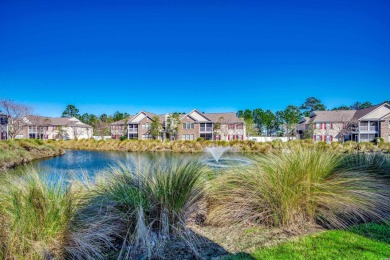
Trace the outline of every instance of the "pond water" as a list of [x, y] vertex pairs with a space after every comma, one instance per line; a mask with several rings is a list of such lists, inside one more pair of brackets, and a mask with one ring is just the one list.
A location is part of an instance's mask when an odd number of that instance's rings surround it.
[[[122, 163], [123, 164], [132, 166], [136, 162], [140, 160], [144, 161], [160, 159], [171, 157], [197, 159], [205, 161], [213, 160], [212, 155], [207, 153], [195, 154], [182, 154], [165, 152], [155, 153], [149, 153], [145, 152], [141, 153], [131, 152], [95, 151], [68, 150], [64, 155], [47, 159], [34, 161], [25, 166], [19, 167], [11, 171], [21, 175], [25, 170], [27, 168], [33, 167], [39, 169], [40, 173], [48, 174], [53, 177], [56, 176], [54, 179], [62, 177], [66, 179], [73, 178], [74, 176], [87, 175], [93, 178], [98, 173]], [[228, 158], [242, 159], [244, 156], [238, 153], [226, 153], [221, 156], [221, 160]]]

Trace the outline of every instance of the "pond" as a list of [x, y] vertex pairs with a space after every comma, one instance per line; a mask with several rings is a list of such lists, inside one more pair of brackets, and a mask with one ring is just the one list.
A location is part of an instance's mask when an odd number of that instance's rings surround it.
[[[182, 154], [165, 152], [155, 153], [142, 152], [142, 153], [132, 152], [104, 151], [68, 150], [64, 155], [47, 159], [34, 161], [24, 166], [19, 167], [9, 172], [13, 172], [16, 174], [22, 174], [26, 168], [33, 167], [39, 169], [40, 173], [48, 174], [52, 176], [61, 177], [68, 179], [76, 176], [87, 175], [93, 178], [98, 173], [122, 163], [123, 164], [132, 166], [136, 162], [140, 160], [144, 161], [162, 159], [171, 157], [197, 159], [207, 162], [213, 160], [213, 156], [209, 153], [195, 154], [184, 153]], [[223, 154], [221, 157], [221, 161], [226, 160], [229, 158], [240, 160], [246, 158], [241, 154], [232, 152]]]

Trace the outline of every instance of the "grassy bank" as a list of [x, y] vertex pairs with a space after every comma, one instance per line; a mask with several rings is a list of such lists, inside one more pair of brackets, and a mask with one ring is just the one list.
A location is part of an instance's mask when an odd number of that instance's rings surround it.
[[337, 230], [327, 231], [299, 238], [274, 246], [259, 248], [250, 254], [238, 254], [228, 258], [229, 260], [248, 259], [387, 259], [390, 255], [390, 241], [389, 237], [390, 231], [390, 226], [373, 223], [361, 225], [344, 230]]
[[355, 258], [359, 256], [370, 258], [388, 257], [387, 252], [389, 245], [387, 220], [390, 216], [390, 186], [389, 157], [385, 154], [345, 154], [316, 145], [307, 147], [293, 142], [285, 145], [282, 154], [279, 148], [263, 154], [252, 154], [252, 165], [215, 171], [196, 159], [169, 158], [153, 161], [139, 160], [130, 165], [118, 165], [97, 176], [93, 181], [87, 178], [69, 183], [62, 180], [52, 184], [47, 178], [31, 170], [18, 177], [10, 176], [0, 179], [0, 259], [14, 257], [30, 259], [54, 258], [77, 259], [144, 259], [148, 258], [183, 259], [210, 259], [217, 256], [239, 258], [283, 258], [289, 255], [298, 258]]
[[86, 139], [82, 140], [51, 141], [52, 143], [64, 149], [87, 150], [114, 151], [143, 152], [153, 152], [166, 151], [184, 153], [194, 153], [203, 152], [205, 147], [214, 145], [231, 147], [235, 151], [253, 153], [264, 153], [276, 150], [289, 149], [298, 146], [302, 146], [306, 148], [321, 147], [319, 148], [329, 149], [343, 153], [354, 152], [354, 151], [369, 152], [379, 151], [388, 153], [390, 150], [390, 143], [382, 143], [378, 146], [371, 143], [358, 143], [352, 142], [342, 143], [334, 142], [330, 144], [323, 142], [315, 143], [310, 140], [299, 140], [282, 143], [281, 141], [277, 141], [262, 143], [251, 141], [233, 141], [229, 142], [223, 141], [179, 141], [163, 142], [152, 140], [101, 140], [97, 141], [93, 139]]
[[9, 140], [0, 142], [0, 170], [2, 170], [16, 166], [20, 164], [26, 163], [35, 159], [45, 158], [59, 155], [63, 153], [63, 149], [59, 147], [40, 140], [32, 139], [25, 139], [21, 140]]

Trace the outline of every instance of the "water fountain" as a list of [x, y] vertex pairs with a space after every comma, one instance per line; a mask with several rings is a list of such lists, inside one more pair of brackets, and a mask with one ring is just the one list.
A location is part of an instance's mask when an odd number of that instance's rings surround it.
[[211, 154], [217, 163], [218, 163], [219, 160], [223, 153], [231, 149], [229, 148], [231, 147], [215, 146], [213, 147], [207, 147], [205, 148], [205, 152], [207, 152]]
[[241, 158], [222, 157], [223, 154], [227, 151], [231, 150], [231, 147], [215, 146], [205, 147], [204, 151], [212, 155], [212, 159], [208, 158], [203, 161], [208, 165], [214, 168], [220, 168], [233, 167], [242, 166], [250, 164], [249, 160], [248, 160]]

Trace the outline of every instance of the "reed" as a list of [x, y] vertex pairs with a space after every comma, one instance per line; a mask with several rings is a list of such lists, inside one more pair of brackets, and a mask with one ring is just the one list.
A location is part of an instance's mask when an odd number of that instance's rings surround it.
[[335, 152], [318, 148], [305, 148], [296, 146], [282, 152], [254, 157], [252, 166], [246, 168], [232, 169], [211, 182], [208, 191], [209, 212], [206, 222], [216, 225], [227, 225], [235, 223], [257, 222], [269, 226], [284, 227], [302, 225], [309, 223], [317, 223], [329, 228], [344, 228], [353, 224], [375, 220], [381, 220], [388, 216], [389, 210], [388, 202], [390, 186], [379, 177], [371, 174], [363, 167], [356, 167], [356, 162], [346, 163], [346, 157]]
[[117, 257], [121, 258], [137, 257], [142, 254], [150, 257], [158, 253], [158, 249], [171, 240], [182, 236], [186, 242], [192, 240], [185, 235], [188, 233], [185, 224], [186, 220], [193, 211], [196, 204], [202, 196], [201, 182], [208, 170], [199, 160], [192, 160], [173, 158], [167, 158], [163, 160], [145, 161], [138, 160], [131, 165], [121, 164], [110, 169], [97, 179], [96, 183], [87, 185], [91, 199], [91, 208], [101, 205], [112, 205], [110, 214], [117, 218], [116, 224], [122, 232], [118, 232], [122, 245]]

